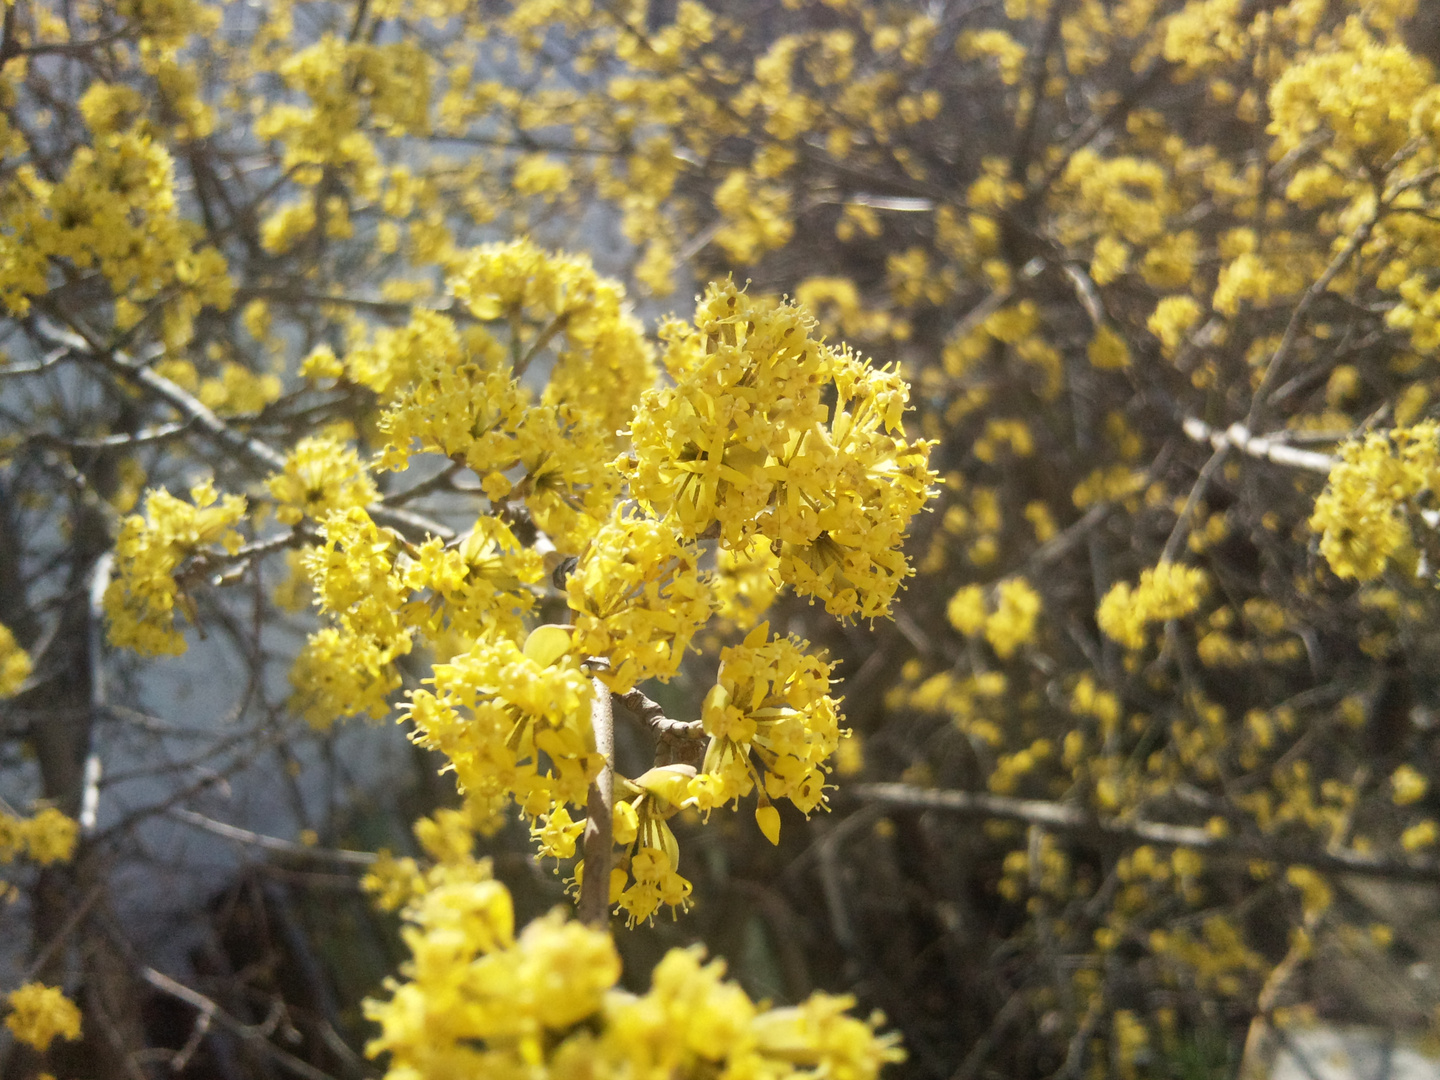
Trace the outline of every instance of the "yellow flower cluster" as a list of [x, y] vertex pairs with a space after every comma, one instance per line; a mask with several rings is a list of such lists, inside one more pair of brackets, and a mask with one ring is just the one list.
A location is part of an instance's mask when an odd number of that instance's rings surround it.
[[1384, 45], [1374, 39], [1359, 19], [1352, 18], [1342, 27], [1331, 49], [1318, 51], [1286, 69], [1274, 83], [1268, 95], [1271, 119], [1268, 131], [1275, 136], [1276, 154], [1291, 152], [1321, 128], [1332, 138], [1336, 159], [1379, 170], [1416, 134], [1425, 114], [1412, 116], [1423, 99], [1427, 111], [1434, 108], [1433, 83], [1427, 64], [1399, 43]]
[[1308, 524], [1321, 535], [1320, 550], [1337, 576], [1367, 581], [1378, 578], [1390, 560], [1411, 558], [1411, 517], [1420, 511], [1415, 501], [1424, 493], [1440, 490], [1440, 424], [1425, 422], [1409, 428], [1397, 428], [1387, 433], [1372, 432], [1363, 439], [1344, 444]]
[[964, 586], [951, 597], [946, 611], [948, 622], [967, 637], [983, 634], [1002, 660], [1009, 659], [1019, 647], [1033, 640], [1042, 606], [1041, 598], [1024, 578], [1012, 578], [1001, 582], [996, 588], [994, 610], [987, 610], [986, 592], [978, 585]]
[[588, 784], [604, 763], [595, 750], [588, 709], [591, 682], [574, 659], [569, 632], [553, 626], [539, 628], [530, 635], [523, 649], [508, 639], [478, 642], [467, 652], [435, 667], [428, 690], [414, 690], [406, 707], [417, 744], [443, 752], [470, 807], [481, 821], [497, 823], [512, 795], [531, 818], [562, 805], [585, 805]]
[[401, 683], [394, 661], [410, 652], [417, 631], [438, 648], [462, 652], [471, 642], [496, 633], [518, 636], [523, 630], [522, 616], [534, 607], [533, 585], [544, 575], [540, 554], [521, 546], [505, 523], [483, 515], [459, 543], [449, 548], [433, 538], [417, 546], [405, 544], [395, 532], [378, 527], [363, 508], [331, 512], [323, 524], [324, 545], [308, 550], [301, 558], [302, 569], [315, 589], [318, 604], [334, 621], [311, 635], [292, 669], [293, 706], [317, 727], [327, 727], [341, 716], [368, 714], [377, 718], [389, 711], [389, 696]]
[[558, 911], [534, 921], [516, 934], [512, 901], [504, 886], [489, 878], [484, 864], [474, 864], [478, 871], [427, 888], [406, 907], [404, 936], [413, 958], [402, 968], [405, 980], [388, 982], [389, 999], [366, 1002], [366, 1014], [381, 1027], [367, 1052], [388, 1055], [393, 1080], [432, 1080], [460, 1076], [528, 1077], [532, 1080], [617, 1080], [639, 1076], [690, 1079], [721, 1076], [776, 1080], [829, 1077], [839, 1080], [875, 1080], [885, 1064], [904, 1060], [894, 1036], [878, 1034], [879, 1015], [863, 1021], [846, 1014], [854, 999], [817, 994], [796, 1007], [768, 1008], [753, 1002], [738, 985], [726, 980], [722, 962], [705, 963], [699, 950], [672, 949], [654, 969], [649, 990], [637, 995], [620, 989], [621, 961], [609, 934], [565, 919]]
[[[547, 254], [527, 241], [479, 247], [458, 261], [449, 283], [457, 301], [482, 323], [504, 322], [508, 329], [508, 345], [480, 326], [462, 335], [450, 319], [432, 312], [417, 312], [407, 332], [383, 331], [373, 347], [358, 349], [344, 363], [317, 356], [311, 368], [317, 375], [342, 371], [385, 394], [387, 407], [379, 426], [388, 439], [382, 457], [384, 468], [404, 469], [414, 448], [462, 461], [479, 476], [491, 499], [524, 499], [537, 524], [564, 550], [578, 551], [610, 513], [621, 479], [606, 463], [621, 446], [619, 431], [630, 419], [634, 400], [654, 378], [652, 352], [634, 319], [625, 312], [623, 290], [596, 274], [585, 258]], [[528, 384], [543, 355], [551, 369], [538, 403]]]
[[[9, 189], [3, 225], [3, 254], [0, 258], [0, 300], [16, 315], [28, 310], [30, 296], [45, 292], [48, 261], [60, 258], [80, 268], [96, 267], [104, 276], [116, 300], [115, 320], [122, 330], [135, 325], [143, 315], [142, 305], [166, 290], [167, 298], [161, 321], [166, 343], [178, 346], [190, 341], [193, 319], [203, 306], [227, 307], [233, 291], [223, 256], [211, 246], [196, 247], [200, 228], [176, 214], [172, 157], [141, 123], [123, 131], [97, 130], [94, 145], [77, 149], [65, 175], [54, 184], [42, 179], [31, 165], [22, 166]], [[100, 111], [91, 110], [89, 120], [100, 121]]]
[[0, 811], [0, 863], [7, 863], [18, 857], [25, 856], [41, 866], [68, 861], [73, 855], [78, 835], [78, 823], [57, 809], [46, 807], [30, 818], [20, 818]]
[[726, 546], [738, 550], [761, 538], [779, 547], [781, 577], [801, 594], [816, 597], [838, 618], [883, 616], [909, 568], [900, 549], [910, 518], [925, 504], [932, 479], [926, 442], [907, 442], [901, 423], [909, 388], [894, 372], [877, 369], [811, 338], [812, 323], [798, 307], [754, 299], [729, 282], [710, 286], [697, 308], [694, 328], [670, 325], [663, 363], [677, 385], [645, 393], [631, 429], [633, 456], [621, 460], [636, 498], [673, 522], [686, 538], [718, 534]]
[[1407, 764], [1399, 767], [1392, 773], [1393, 800], [1395, 804], [1401, 806], [1416, 803], [1425, 796], [1429, 786], [1428, 780], [1412, 766]]
[[442, 315], [422, 312], [413, 317], [411, 332], [398, 341], [394, 334], [352, 361], [352, 366], [368, 367], [388, 360], [388, 370], [367, 375], [370, 386], [397, 383], [379, 426], [387, 438], [382, 467], [402, 471], [415, 448], [462, 461], [481, 477], [508, 469], [518, 457], [514, 434], [525, 414], [526, 394], [511, 374], [502, 345], [487, 334], [463, 341], [453, 321]]
[[269, 480], [268, 489], [277, 502], [276, 518], [283, 523], [294, 525], [308, 517], [314, 520], [324, 519], [331, 511], [365, 507], [377, 498], [378, 492], [356, 450], [329, 436], [302, 439], [287, 457], [284, 470]]
[[184, 638], [174, 625], [175, 606], [187, 607], [188, 601], [174, 575], [189, 558], [203, 555], [217, 542], [233, 553], [242, 541], [235, 527], [244, 516], [247, 504], [243, 497], [229, 494], [219, 497], [208, 479], [192, 488], [189, 504], [162, 490], [151, 491], [146, 497], [144, 515], [131, 515], [124, 520], [115, 547], [115, 575], [103, 599], [109, 620], [109, 641], [116, 647], [129, 648], [144, 655], [182, 654], [186, 647]]
[[[312, 635], [297, 663], [297, 673], [291, 675], [298, 694], [296, 703], [313, 725], [327, 726], [336, 716], [325, 711], [345, 700], [342, 716], [366, 711], [377, 718], [387, 710], [385, 696], [398, 685], [399, 677], [390, 667], [392, 660], [411, 651], [413, 632], [408, 615], [409, 589], [397, 563], [402, 541], [393, 531], [378, 526], [363, 508], [332, 511], [322, 524], [323, 545], [308, 550], [302, 563], [315, 589], [319, 608], [333, 616], [336, 622]], [[341, 683], [328, 685], [328, 693], [316, 693], [317, 687], [325, 685], [327, 672]]]
[[678, 669], [693, 636], [710, 617], [713, 603], [709, 583], [698, 573], [698, 549], [679, 534], [670, 522], [619, 514], [598, 531], [567, 581], [567, 594], [576, 629], [576, 647], [582, 655], [606, 658], [609, 667], [598, 675], [613, 690], [623, 694], [648, 677], [670, 678]]
[[458, 544], [446, 546], [439, 539], [429, 539], [416, 549], [406, 568], [406, 586], [422, 594], [429, 614], [423, 618], [417, 605], [405, 609], [430, 640], [438, 640], [444, 632], [458, 633], [467, 641], [497, 634], [517, 639], [523, 634], [522, 616], [532, 610], [536, 601], [533, 588], [545, 574], [542, 557], [534, 549], [521, 545], [510, 528], [497, 518], [482, 516]]
[[611, 437], [630, 420], [634, 401], [655, 379], [653, 352], [638, 322], [626, 311], [624, 289], [596, 273], [587, 257], [548, 253], [526, 240], [479, 247], [457, 266], [449, 284], [456, 297], [481, 321], [519, 318], [531, 329], [510, 344], [512, 354], [523, 359], [538, 346], [555, 345], [555, 362], [542, 399], [546, 405], [578, 404], [597, 415], [600, 428]]
[[[613, 822], [615, 843], [627, 850], [621, 864], [611, 869], [610, 900], [626, 913], [628, 926], [651, 919], [662, 903], [674, 909], [688, 909], [692, 883], [679, 873], [679, 845], [667, 819], [690, 800], [686, 798], [693, 766], [662, 766], [651, 769], [624, 787], [638, 789], [639, 795], [616, 803]], [[577, 877], [583, 880], [584, 864], [577, 869]]]
[[[769, 638], [769, 623], [760, 623], [739, 644], [722, 650], [717, 684], [707, 693], [702, 712], [703, 727], [710, 739], [701, 772], [689, 785], [689, 795], [703, 812], [736, 801], [757, 785], [761, 787], [760, 811], [767, 809], [771, 800], [788, 799], [806, 815], [824, 803], [825, 763], [839, 745], [838, 703], [829, 696], [831, 665], [807, 653], [808, 643], [794, 638]], [[773, 809], [766, 815], [757, 810], [757, 820], [772, 843], [778, 843], [780, 819]]]
[[30, 675], [32, 670], [31, 660], [25, 650], [21, 648], [9, 628], [0, 623], [0, 700], [12, 696], [19, 692]]
[[11, 992], [6, 998], [10, 1011], [4, 1023], [16, 1039], [44, 1053], [56, 1037], [68, 1040], [79, 1039], [81, 1032], [81, 1012], [64, 994], [61, 989], [30, 981]]
[[1113, 586], [1101, 601], [1097, 611], [1097, 620], [1102, 631], [1129, 649], [1143, 649], [1148, 639], [1147, 629], [1150, 624], [1183, 617], [1198, 609], [1209, 580], [1203, 570], [1161, 560], [1155, 567], [1143, 571], [1137, 586], [1132, 589], [1128, 583], [1120, 582]]

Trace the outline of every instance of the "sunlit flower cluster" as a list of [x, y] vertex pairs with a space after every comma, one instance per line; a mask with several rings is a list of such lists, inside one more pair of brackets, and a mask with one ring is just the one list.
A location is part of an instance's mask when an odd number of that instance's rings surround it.
[[584, 655], [606, 658], [610, 667], [599, 675], [614, 691], [625, 693], [639, 681], [652, 677], [667, 678], [675, 673], [696, 631], [711, 616], [712, 600], [709, 586], [698, 571], [698, 550], [665, 521], [621, 515], [606, 524], [594, 538], [567, 581], [567, 597], [575, 620], [577, 646]]
[[710, 740], [701, 772], [690, 784], [690, 796], [702, 811], [733, 802], [757, 785], [762, 791], [756, 820], [772, 842], [778, 842], [780, 819], [770, 800], [788, 799], [807, 815], [824, 802], [825, 765], [840, 739], [837, 702], [829, 696], [831, 665], [805, 652], [809, 644], [792, 638], [769, 638], [769, 623], [761, 623], [738, 645], [722, 649], [718, 681], [706, 697], [701, 718]]
[[126, 517], [115, 545], [114, 577], [104, 596], [111, 644], [147, 655], [184, 653], [186, 640], [174, 625], [175, 607], [187, 608], [189, 602], [175, 576], [187, 559], [213, 552], [217, 543], [232, 552], [240, 546], [241, 538], [235, 528], [244, 517], [247, 505], [245, 498], [229, 494], [220, 497], [208, 480], [193, 487], [189, 504], [162, 490], [151, 491], [145, 498], [145, 514]]
[[427, 689], [413, 691], [406, 709], [417, 743], [443, 752], [469, 805], [484, 820], [495, 820], [513, 797], [530, 817], [550, 812], [555, 805], [585, 805], [588, 785], [603, 763], [595, 753], [588, 709], [592, 683], [573, 658], [569, 631], [544, 626], [532, 633], [523, 649], [506, 638], [478, 642], [467, 652], [435, 667]]
[[909, 388], [892, 372], [873, 369], [848, 352], [836, 350], [811, 338], [811, 320], [797, 307], [758, 301], [728, 282], [710, 287], [697, 308], [694, 328], [671, 326], [664, 363], [677, 385], [647, 392], [632, 427], [633, 458], [621, 459], [635, 495], [691, 538], [717, 533], [727, 546], [740, 549], [757, 537], [779, 546], [781, 577], [800, 594], [814, 596], [839, 617], [884, 615], [909, 569], [899, 548], [910, 518], [925, 504], [933, 477], [927, 465], [928, 444], [907, 442], [901, 422]]
[[376, 499], [378, 492], [356, 450], [330, 437], [321, 436], [301, 440], [287, 458], [284, 470], [270, 479], [267, 487], [277, 503], [276, 518], [283, 523], [293, 525], [308, 517], [319, 521], [332, 511], [364, 507]]
[[1375, 432], [1344, 445], [1324, 491], [1317, 499], [1309, 527], [1320, 534], [1320, 550], [1337, 576], [1367, 581], [1379, 577], [1391, 560], [1404, 558], [1412, 545], [1411, 520], [1421, 511], [1420, 496], [1440, 489], [1440, 427], [1431, 421], [1408, 428], [1397, 428], [1387, 433]]
[[389, 1054], [390, 1076], [424, 1080], [463, 1075], [524, 1076], [546, 1080], [618, 1080], [641, 1075], [695, 1080], [722, 1075], [787, 1080], [815, 1077], [874, 1080], [884, 1065], [904, 1059], [894, 1037], [878, 1034], [879, 1015], [863, 1021], [848, 1015], [854, 999], [816, 994], [794, 1007], [772, 1008], [753, 1002], [737, 984], [726, 980], [723, 962], [705, 963], [699, 950], [672, 949], [654, 969], [649, 990], [638, 995], [620, 989], [621, 962], [609, 935], [552, 913], [516, 932], [511, 898], [502, 884], [489, 879], [482, 863], [477, 872], [428, 886], [406, 906], [404, 936], [413, 956], [402, 969], [403, 980], [388, 982], [389, 998], [367, 1002], [367, 1015], [381, 1027], [368, 1052]]

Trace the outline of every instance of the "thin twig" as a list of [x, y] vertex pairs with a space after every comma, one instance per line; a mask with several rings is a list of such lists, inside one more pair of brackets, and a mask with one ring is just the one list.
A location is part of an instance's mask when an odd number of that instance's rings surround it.
[[1379, 215], [1379, 210], [1353, 233], [1344, 247], [1334, 258], [1323, 273], [1306, 291], [1292, 313], [1280, 342], [1267, 365], [1260, 384], [1253, 397], [1245, 427], [1252, 431], [1257, 428], [1269, 394], [1285, 362], [1299, 337], [1300, 326], [1310, 309], [1327, 290], [1329, 286], [1369, 238]]
[[316, 860], [326, 860], [354, 866], [369, 866], [377, 861], [378, 856], [371, 852], [310, 846], [297, 842], [261, 834], [216, 820], [182, 807], [173, 807], [165, 811], [166, 815], [221, 837], [272, 852]]
[[565, 327], [568, 321], [568, 312], [562, 312], [554, 317], [514, 365], [513, 377], [517, 379], [521, 378], [535, 358]]
[[[36, 326], [40, 335], [53, 344], [66, 347], [76, 355], [98, 363], [169, 404], [222, 446], [236, 454], [248, 464], [252, 472], [264, 478], [285, 468], [286, 456], [259, 439], [236, 430], [193, 395], [172, 381], [118, 350], [107, 349], [72, 330], [63, 329], [45, 320], [36, 320]], [[413, 535], [427, 533], [447, 540], [454, 537], [454, 530], [437, 521], [404, 509], [376, 504], [366, 509], [374, 520]]]
[[267, 1036], [263, 1026], [248, 1025], [233, 1017], [210, 998], [150, 967], [141, 967], [140, 976], [154, 988], [183, 1002], [198, 1010], [202, 1016], [219, 1023], [271, 1058], [281, 1067], [306, 1080], [334, 1080], [333, 1076], [305, 1062], [272, 1043]]
[[1190, 522], [1196, 507], [1203, 496], [1214, 474], [1221, 467], [1231, 448], [1228, 443], [1218, 447], [1203, 467], [1193, 484], [1160, 556], [1160, 562], [1173, 562], [1188, 531]]

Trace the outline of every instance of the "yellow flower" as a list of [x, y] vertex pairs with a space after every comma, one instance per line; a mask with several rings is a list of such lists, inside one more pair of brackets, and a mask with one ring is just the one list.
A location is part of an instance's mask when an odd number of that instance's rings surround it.
[[[739, 985], [726, 979], [722, 961], [705, 962], [701, 949], [670, 949], [654, 967], [649, 988], [639, 994], [620, 989], [621, 962], [608, 932], [566, 920], [560, 910], [533, 921], [516, 936], [510, 895], [482, 863], [428, 880], [406, 909], [403, 936], [413, 956], [402, 981], [388, 982], [389, 999], [366, 1001], [365, 1012], [381, 1029], [366, 1051], [372, 1056], [388, 1054], [391, 1074], [411, 1076], [720, 1076], [781, 1078], [809, 1074], [853, 1080], [877, 1080], [884, 1065], [904, 1060], [896, 1036], [876, 1031], [883, 1018], [874, 1013], [867, 1021], [849, 1015], [854, 999], [816, 993], [797, 1006], [773, 1009], [753, 1002]], [[631, 861], [636, 880], [656, 893], [675, 877], [664, 852], [646, 846]], [[633, 903], [642, 904], [641, 891], [632, 886]]]
[[763, 774], [764, 800], [787, 798], [807, 815], [824, 802], [824, 776], [840, 738], [838, 704], [829, 695], [831, 665], [806, 653], [808, 643], [792, 638], [768, 639], [769, 623], [761, 623], [738, 645], [723, 649], [717, 683], [706, 696], [701, 717], [706, 734], [711, 737], [701, 771], [690, 784], [690, 793], [702, 811], [725, 804], [747, 794]]
[[1101, 370], [1118, 370], [1127, 367], [1130, 361], [1130, 352], [1124, 338], [1109, 326], [1101, 326], [1096, 332], [1087, 349], [1087, 356], [1093, 366]]
[[1013, 578], [999, 583], [996, 610], [987, 617], [985, 624], [985, 636], [1002, 660], [1009, 658], [1019, 646], [1033, 640], [1037, 621], [1041, 608], [1040, 597], [1023, 578]]
[[8, 994], [7, 1002], [11, 1010], [4, 1023], [18, 1040], [44, 1053], [57, 1036], [67, 1040], [79, 1039], [81, 1032], [81, 1015], [79, 1009], [57, 988], [31, 981]]
[[529, 816], [555, 813], [559, 805], [585, 805], [589, 783], [602, 764], [595, 752], [588, 708], [592, 687], [564, 638], [566, 651], [557, 656], [547, 641], [549, 627], [532, 633], [524, 649], [507, 639], [481, 641], [447, 663], [435, 664], [429, 690], [412, 691], [406, 710], [417, 744], [444, 752], [469, 803], [496, 813], [514, 797]]
[[284, 470], [268, 480], [269, 490], [280, 505], [275, 517], [283, 523], [293, 525], [305, 518], [321, 519], [331, 511], [367, 506], [378, 497], [378, 492], [355, 449], [327, 436], [302, 439], [287, 457]]
[[144, 515], [131, 515], [123, 521], [115, 549], [115, 573], [103, 599], [109, 620], [109, 639], [114, 646], [129, 648], [144, 655], [184, 653], [186, 646], [183, 636], [174, 628], [175, 608], [186, 603], [174, 574], [187, 559], [220, 542], [233, 547], [239, 536], [233, 530], [246, 513], [246, 499], [229, 494], [220, 499], [208, 481], [191, 489], [192, 506], [159, 489], [146, 495]]
[[1141, 649], [1146, 645], [1148, 624], [1183, 617], [1198, 608], [1207, 584], [1207, 577], [1201, 569], [1163, 561], [1142, 573], [1138, 585], [1134, 588], [1123, 582], [1114, 585], [1100, 603], [1097, 613], [1099, 626], [1108, 636], [1131, 649]]
[[9, 628], [0, 623], [0, 700], [18, 693], [30, 675], [32, 668], [29, 656], [18, 644]]
[[1321, 533], [1320, 550], [1337, 576], [1368, 581], [1380, 576], [1389, 560], [1399, 557], [1412, 543], [1407, 513], [1410, 503], [1422, 494], [1440, 488], [1440, 427], [1433, 421], [1384, 433], [1370, 433], [1364, 440], [1347, 442], [1340, 450], [1340, 461], [1332, 468], [1326, 488], [1317, 500], [1309, 528]]
[[[711, 286], [697, 308], [694, 329], [671, 325], [664, 362], [677, 385], [646, 393], [630, 430], [634, 453], [619, 462], [637, 499], [668, 518], [686, 538], [718, 534], [725, 546], [742, 551], [759, 535], [779, 550], [779, 575], [801, 594], [816, 597], [837, 617], [884, 615], [909, 568], [900, 549], [908, 523], [929, 497], [928, 443], [906, 441], [902, 423], [909, 387], [892, 371], [874, 369], [847, 351], [837, 351], [811, 338], [813, 323], [796, 306], [757, 301], [728, 282]], [[828, 409], [822, 398], [832, 393], [836, 403]]]
[[1423, 798], [1428, 788], [1428, 780], [1409, 764], [1397, 768], [1392, 775], [1393, 800], [1396, 805], [1401, 806], [1413, 804]]
[[610, 665], [599, 677], [618, 693], [628, 692], [637, 682], [652, 677], [667, 679], [676, 672], [696, 631], [709, 619], [712, 603], [710, 588], [698, 573], [698, 552], [670, 524], [646, 518], [617, 516], [599, 530], [567, 580], [568, 603], [574, 614], [577, 650], [583, 655], [604, 658]]
[[1198, 320], [1201, 314], [1200, 306], [1193, 298], [1183, 295], [1165, 297], [1160, 301], [1147, 323], [1147, 327], [1161, 342], [1164, 351], [1167, 356], [1173, 356], [1189, 331]]

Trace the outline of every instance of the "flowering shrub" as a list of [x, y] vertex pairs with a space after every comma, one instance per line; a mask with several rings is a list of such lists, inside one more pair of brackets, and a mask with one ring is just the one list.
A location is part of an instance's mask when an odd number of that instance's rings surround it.
[[[1413, 0], [1024, 0], [916, 5], [834, 0], [278, 2], [17, 0], [0, 30], [0, 856], [31, 959], [10, 1028], [50, 1073], [98, 1074], [118, 1053], [202, 1070], [235, 1039], [266, 1068], [352, 1070], [366, 1040], [391, 1074], [873, 1076], [899, 1046], [822, 985], [884, 1008], [926, 1075], [1171, 1077], [1218, 1045], [1223, 1072], [1286, 1024], [1328, 1011], [1432, 1034], [1440, 1001], [1418, 986], [1404, 1009], [1320, 991], [1337, 956], [1393, 974], [1428, 931], [1397, 924], [1392, 894], [1336, 875], [1440, 882], [1437, 484], [1440, 306], [1440, 98], [1432, 11]], [[165, 828], [202, 830], [274, 857], [329, 930], [347, 925], [311, 870], [365, 865], [374, 899], [403, 920], [404, 967], [303, 1004], [287, 998], [278, 957], [236, 959], [234, 980], [159, 971], [108, 909], [153, 853], [171, 871]], [[363, 721], [399, 723], [416, 753], [383, 755], [383, 795], [415, 817], [419, 849], [395, 856], [341, 788], [362, 771]], [[224, 819], [256, 776], [294, 836], [261, 835]], [[145, 1029], [150, 994], [201, 1017], [190, 1036]], [[87, 1012], [78, 1040], [69, 1036], [65, 993]]]

